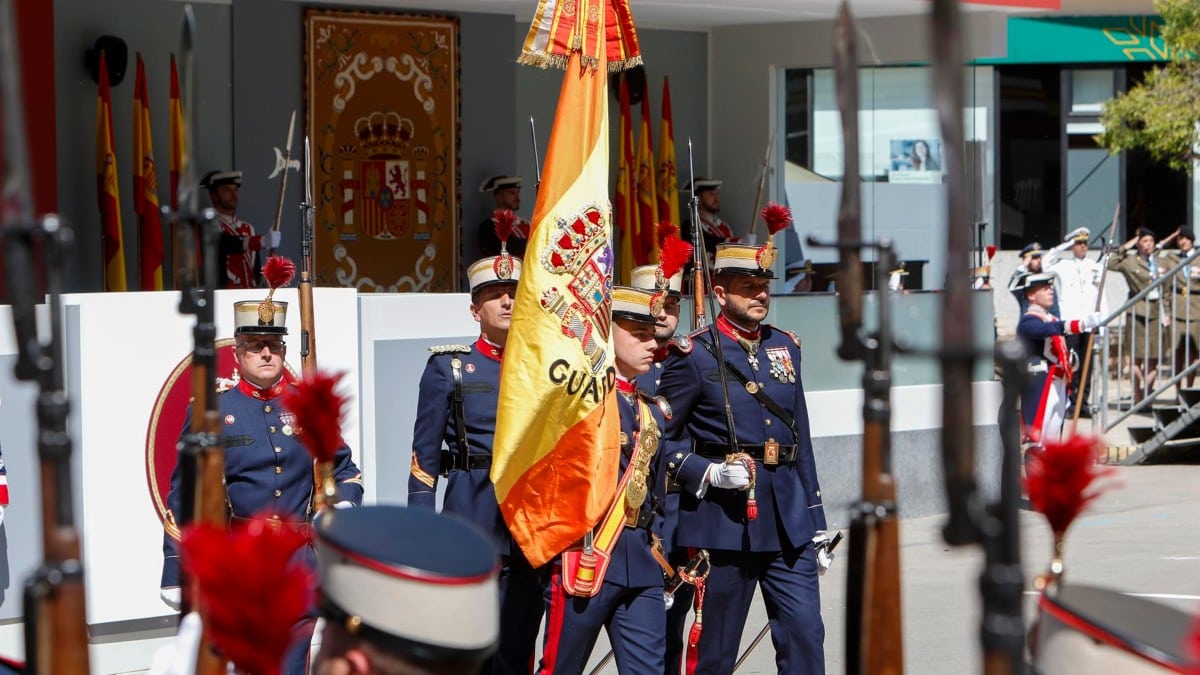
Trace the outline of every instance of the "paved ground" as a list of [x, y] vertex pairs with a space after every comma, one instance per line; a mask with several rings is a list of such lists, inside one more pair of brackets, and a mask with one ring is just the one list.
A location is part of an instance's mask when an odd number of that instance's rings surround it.
[[[1195, 511], [1200, 502], [1200, 466], [1116, 467], [1113, 487], [1072, 529], [1067, 536], [1066, 573], [1070, 580], [1145, 594], [1195, 613], [1200, 607], [1200, 524]], [[978, 638], [979, 604], [977, 584], [983, 554], [976, 548], [950, 550], [940, 539], [941, 517], [929, 517], [902, 522], [903, 611], [906, 673], [961, 675], [980, 671]], [[822, 580], [822, 609], [826, 626], [826, 660], [828, 673], [842, 673], [845, 572], [844, 558]], [[1051, 552], [1050, 533], [1038, 513], [1022, 513], [1022, 540], [1026, 587], [1026, 620], [1032, 615], [1035, 600], [1030, 581], [1047, 567]], [[738, 673], [775, 673], [773, 648], [766, 639]], [[743, 642], [748, 643], [766, 621], [760, 598], [754, 604]], [[592, 658], [593, 665], [608, 648], [603, 635]], [[603, 672], [616, 673], [615, 665]]]

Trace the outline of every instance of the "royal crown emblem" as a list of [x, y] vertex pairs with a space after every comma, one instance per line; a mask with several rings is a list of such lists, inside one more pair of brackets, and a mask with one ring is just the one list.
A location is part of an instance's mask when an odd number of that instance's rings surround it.
[[609, 211], [597, 204], [588, 202], [578, 213], [554, 218], [548, 244], [541, 254], [541, 264], [546, 271], [559, 276], [565, 287], [552, 286], [543, 293], [540, 303], [544, 310], [557, 316], [562, 334], [578, 340], [594, 372], [600, 373], [604, 365], [611, 324], [610, 310], [612, 254], [608, 240]]

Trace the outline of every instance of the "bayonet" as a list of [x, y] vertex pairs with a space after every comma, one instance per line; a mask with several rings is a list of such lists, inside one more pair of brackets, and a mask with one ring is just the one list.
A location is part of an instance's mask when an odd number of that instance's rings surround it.
[[530, 122], [531, 139], [535, 169], [536, 175], [536, 181], [535, 190], [539, 190], [542, 179], [539, 152], [537, 142], [536, 128], [534, 116], [530, 115]]

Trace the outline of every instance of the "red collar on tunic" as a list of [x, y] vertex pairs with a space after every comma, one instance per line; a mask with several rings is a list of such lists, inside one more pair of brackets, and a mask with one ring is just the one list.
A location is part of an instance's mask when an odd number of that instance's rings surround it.
[[238, 383], [238, 388], [243, 394], [259, 400], [272, 400], [282, 395], [286, 387], [286, 383], [285, 379], [281, 377], [277, 383], [267, 388], [261, 388], [244, 378], [240, 379]]
[[718, 329], [727, 336], [735, 340], [740, 339], [748, 340], [752, 341], [760, 339], [761, 333], [761, 326], [752, 331], [748, 331], [734, 324], [728, 320], [723, 313], [718, 318], [717, 323]]
[[618, 375], [616, 379], [616, 387], [620, 393], [632, 395], [636, 390], [636, 383], [631, 380], [627, 380]]
[[475, 349], [481, 354], [498, 362], [503, 359], [504, 348], [494, 344], [481, 335], [475, 343]]

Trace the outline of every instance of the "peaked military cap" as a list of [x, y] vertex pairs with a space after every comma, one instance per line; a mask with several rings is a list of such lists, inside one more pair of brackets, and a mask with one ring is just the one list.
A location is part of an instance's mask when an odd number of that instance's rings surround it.
[[717, 179], [698, 177], [684, 188], [684, 192], [691, 192], [693, 184], [696, 195], [709, 190], [719, 189], [724, 181]]
[[1034, 242], [1027, 245], [1021, 250], [1021, 258], [1025, 259], [1029, 257], [1039, 257], [1043, 255], [1045, 251], [1039, 242]]
[[631, 272], [630, 287], [652, 291], [664, 290], [674, 297], [681, 297], [682, 293], [683, 271], [681, 270], [673, 275], [668, 279], [659, 280], [659, 265], [644, 265], [633, 268]]
[[1050, 273], [1026, 273], [1018, 279], [1015, 285], [1015, 289], [1028, 290], [1043, 285], [1052, 284], [1054, 279], [1054, 275]]
[[503, 189], [522, 186], [523, 178], [518, 176], [493, 176], [483, 182], [478, 190], [482, 193], [492, 192]]
[[320, 610], [326, 620], [340, 624], [346, 631], [399, 654], [428, 662], [480, 660], [494, 652], [499, 639], [498, 555], [489, 538], [473, 526], [454, 517], [423, 509], [389, 505], [378, 505], [325, 512], [314, 524], [320, 584]]
[[614, 319], [622, 319], [659, 326], [657, 318], [662, 309], [666, 293], [626, 286], [613, 286], [612, 295], [612, 315]]
[[500, 255], [483, 258], [471, 264], [468, 269], [469, 292], [473, 294], [480, 289], [492, 285], [503, 283], [515, 283], [519, 281], [522, 267], [522, 263], [520, 258], [505, 253]]
[[234, 314], [235, 335], [261, 334], [266, 335], [288, 335], [286, 323], [287, 302], [271, 300], [264, 301], [241, 301], [234, 303]]
[[240, 186], [242, 182], [242, 171], [231, 170], [229, 171], [211, 171], [204, 175], [200, 182], [200, 186], [210, 191], [212, 191], [221, 186], [230, 184]]
[[1091, 234], [1087, 227], [1080, 227], [1068, 233], [1064, 239], [1064, 242], [1078, 243], [1082, 242], [1085, 243], [1090, 241]]
[[727, 243], [718, 245], [714, 256], [713, 273], [726, 272], [747, 275], [770, 279], [774, 278], [773, 268], [775, 256], [774, 249], [765, 250], [765, 247], [745, 244], [731, 244]]

